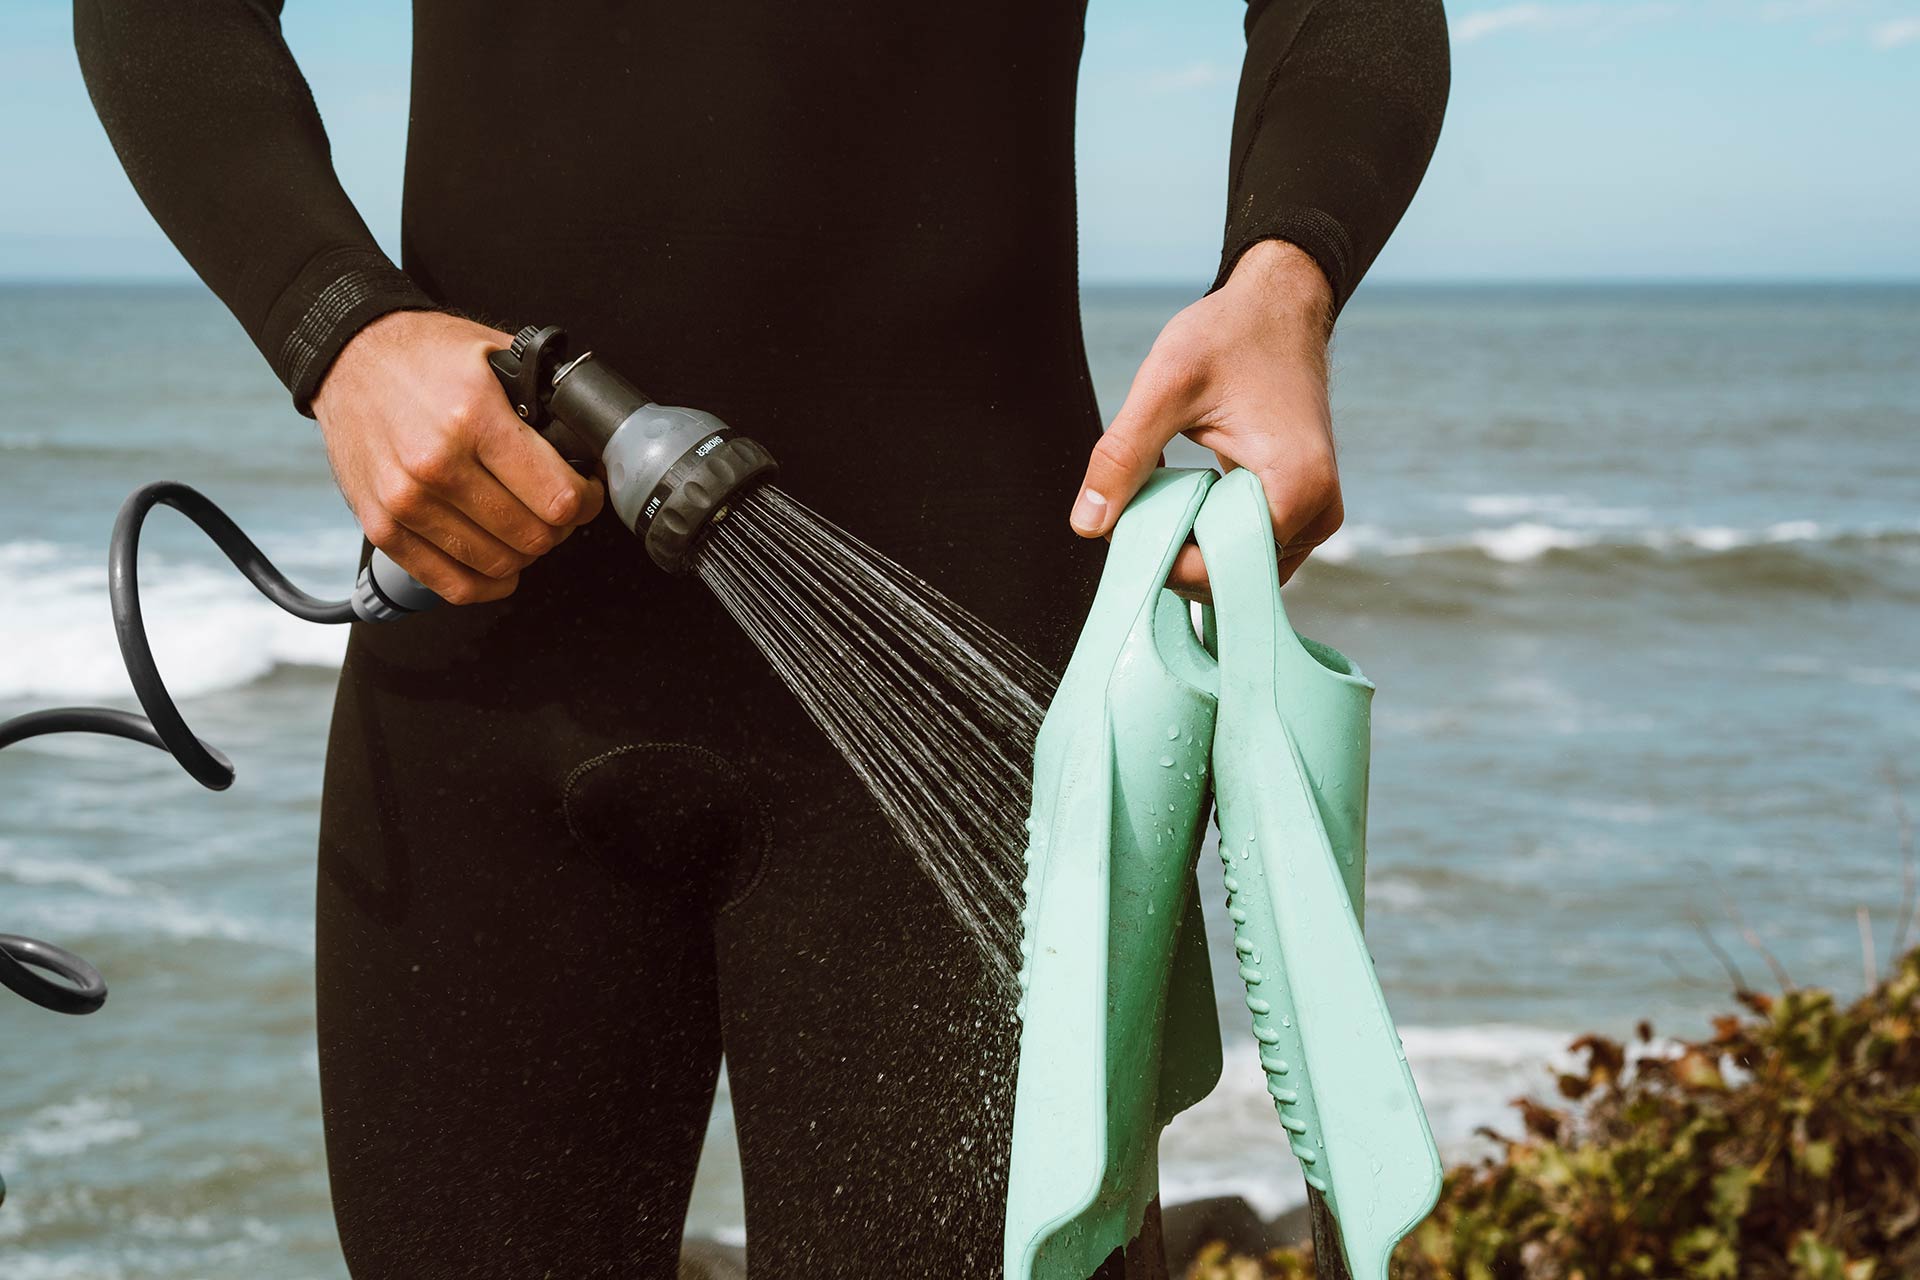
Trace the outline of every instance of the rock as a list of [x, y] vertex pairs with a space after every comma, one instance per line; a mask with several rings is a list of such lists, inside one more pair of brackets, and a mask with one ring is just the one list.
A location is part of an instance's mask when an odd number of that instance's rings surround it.
[[708, 1240], [694, 1239], [683, 1242], [678, 1271], [678, 1280], [747, 1280], [745, 1250]]
[[1223, 1196], [1162, 1208], [1163, 1234], [1169, 1270], [1176, 1275], [1182, 1274], [1202, 1247], [1214, 1241], [1223, 1241], [1233, 1252], [1261, 1256], [1275, 1244], [1286, 1242], [1284, 1238], [1271, 1236], [1268, 1227], [1246, 1201], [1238, 1197]]
[[1267, 1224], [1269, 1248], [1298, 1245], [1311, 1240], [1313, 1232], [1311, 1203], [1302, 1203], [1282, 1213]]

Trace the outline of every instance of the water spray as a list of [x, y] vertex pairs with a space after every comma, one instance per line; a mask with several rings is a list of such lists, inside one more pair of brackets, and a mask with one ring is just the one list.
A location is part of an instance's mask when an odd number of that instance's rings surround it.
[[[1031, 745], [1053, 683], [1052, 675], [925, 581], [767, 483], [778, 467], [768, 450], [704, 410], [660, 405], [588, 351], [573, 354], [563, 329], [526, 327], [488, 361], [519, 418], [575, 465], [603, 470], [611, 505], [660, 569], [697, 575], [741, 626], [872, 794], [894, 831], [981, 947], [989, 975], [1012, 984], [1022, 840], [1010, 816], [1025, 813]], [[194, 522], [261, 594], [295, 617], [322, 624], [400, 620], [443, 602], [383, 552], [375, 550], [346, 600], [322, 600], [295, 587], [216, 504], [186, 484], [161, 480], [134, 491], [119, 511], [109, 548], [109, 596], [119, 647], [143, 714], [100, 707], [53, 708], [0, 722], [0, 748], [47, 733], [87, 732], [124, 738], [165, 750], [203, 787], [224, 791], [236, 776], [229, 758], [193, 733], [164, 685], [145, 632], [137, 579], [138, 542], [145, 517], [156, 506], [170, 506]], [[0, 934], [0, 984], [56, 1013], [85, 1014], [100, 1008], [108, 991], [97, 969], [69, 951], [17, 935]]]

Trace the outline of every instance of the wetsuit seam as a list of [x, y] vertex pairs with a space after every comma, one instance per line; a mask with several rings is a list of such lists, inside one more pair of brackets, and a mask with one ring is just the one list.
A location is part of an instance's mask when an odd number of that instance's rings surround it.
[[740, 792], [753, 807], [758, 835], [749, 851], [753, 859], [753, 871], [738, 889], [721, 900], [715, 908], [716, 916], [725, 915], [750, 895], [765, 876], [771, 847], [771, 815], [764, 800], [735, 763], [711, 749], [690, 743], [674, 742], [631, 743], [605, 751], [578, 764], [567, 774], [561, 785], [561, 811], [569, 833], [577, 849], [589, 855], [596, 853], [596, 845], [584, 835], [576, 823], [571, 801], [580, 780], [594, 769], [612, 760], [636, 753], [671, 753], [695, 756], [739, 784]]
[[[1280, 239], [1294, 244], [1312, 257], [1327, 280], [1334, 299], [1333, 312], [1337, 314], [1346, 300], [1352, 242], [1348, 229], [1327, 211], [1311, 205], [1290, 204], [1249, 219], [1235, 228], [1248, 171], [1258, 153], [1268, 121], [1272, 97], [1308, 27], [1319, 14], [1321, 6], [1316, 1], [1300, 13], [1297, 24], [1265, 76], [1244, 145], [1234, 160], [1228, 195], [1228, 212], [1221, 264], [1209, 293], [1225, 286], [1240, 258], [1255, 244], [1267, 239]], [[1270, 2], [1254, 7], [1250, 4], [1247, 25], [1248, 44], [1251, 49], [1255, 29], [1273, 8]]]
[[[1291, 36], [1267, 72], [1248, 132], [1246, 144], [1236, 159], [1229, 187], [1229, 209], [1238, 197], [1267, 120], [1268, 107], [1275, 87], [1286, 70], [1292, 53], [1308, 23], [1319, 9], [1317, 2], [1303, 13]], [[1247, 36], [1250, 45], [1253, 37], [1253, 29], [1271, 8], [1263, 5], [1258, 13], [1250, 12]]]

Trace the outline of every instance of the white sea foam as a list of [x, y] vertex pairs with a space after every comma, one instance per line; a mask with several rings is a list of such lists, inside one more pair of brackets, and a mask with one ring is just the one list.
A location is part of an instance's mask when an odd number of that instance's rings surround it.
[[7, 925], [23, 932], [73, 940], [90, 937], [161, 938], [176, 942], [209, 941], [236, 942], [307, 955], [312, 953], [311, 935], [304, 929], [270, 921], [244, 919], [152, 889], [133, 896], [47, 900], [37, 897], [13, 905]]
[[129, 1274], [114, 1260], [90, 1254], [57, 1257], [40, 1254], [14, 1254], [7, 1259], [7, 1280], [123, 1280]]
[[79, 862], [66, 862], [17, 854], [6, 842], [0, 842], [0, 877], [22, 885], [61, 885], [77, 887], [92, 893], [113, 897], [132, 897], [147, 891], [137, 884], [98, 867]]
[[[223, 563], [182, 563], [147, 557], [142, 570], [142, 603], [157, 662], [176, 696], [190, 696], [246, 685], [281, 664], [336, 668], [344, 651], [345, 629], [300, 622], [265, 600], [233, 569]], [[103, 556], [42, 541], [0, 543], [0, 580], [9, 606], [0, 613], [0, 700], [94, 699], [132, 696], [112, 628]], [[328, 562], [340, 566], [331, 582], [311, 584], [320, 594], [345, 593], [353, 560], [350, 538], [325, 549]], [[321, 559], [311, 542], [289, 549], [291, 562]]]
[[63, 1158], [97, 1147], [128, 1141], [141, 1135], [141, 1126], [131, 1117], [127, 1104], [91, 1096], [82, 1096], [69, 1101], [43, 1107], [27, 1116], [17, 1129], [0, 1134], [0, 1161]]
[[1643, 525], [1652, 517], [1646, 508], [1611, 506], [1594, 502], [1581, 496], [1562, 493], [1541, 494], [1493, 494], [1468, 496], [1461, 503], [1469, 514], [1494, 519], [1514, 519], [1528, 516], [1553, 518], [1565, 524], [1612, 527], [1629, 527]]
[[1910, 692], [1920, 692], [1920, 670], [1854, 665], [1841, 665], [1808, 656], [1787, 655], [1763, 663], [1763, 669], [1773, 673], [1818, 678], [1835, 678], [1864, 687], [1897, 689]]
[[70, 861], [20, 852], [10, 841], [0, 840], [0, 887], [10, 883], [48, 891], [9, 898], [7, 927], [52, 937], [79, 940], [89, 937], [160, 938], [175, 942], [210, 940], [241, 942], [310, 955], [312, 942], [306, 929], [272, 921], [239, 918], [219, 909], [185, 899], [163, 887], [142, 883], [75, 858]]
[[1535, 522], [1522, 522], [1497, 529], [1479, 530], [1470, 535], [1470, 542], [1493, 559], [1509, 563], [1525, 562], [1535, 560], [1551, 551], [1572, 549], [1592, 545], [1596, 540], [1595, 536]]
[[[1273, 1108], [1252, 1042], [1238, 1035], [1227, 1042], [1224, 1078], [1211, 1096], [1172, 1122], [1162, 1142], [1162, 1192], [1167, 1204], [1223, 1195], [1240, 1196], [1267, 1218], [1305, 1201], [1305, 1188]], [[1482, 1126], [1515, 1129], [1510, 1099], [1523, 1094], [1543, 1094], [1550, 1086], [1549, 1068], [1566, 1069], [1574, 1063], [1566, 1048], [1572, 1034], [1539, 1027], [1495, 1023], [1464, 1026], [1401, 1028], [1401, 1037], [1444, 1160], [1468, 1159], [1481, 1148], [1474, 1131]]]
[[[1577, 513], [1568, 513], [1571, 518], [1556, 522], [1532, 518], [1437, 536], [1396, 535], [1375, 524], [1347, 525], [1316, 551], [1316, 558], [1329, 563], [1350, 563], [1362, 557], [1390, 559], [1469, 551], [1503, 563], [1529, 563], [1555, 552], [1603, 548], [1638, 548], [1661, 552], [1718, 554], [1756, 547], [1915, 538], [1920, 535], [1920, 524], [1840, 527], [1809, 520], [1783, 521], [1752, 529], [1720, 525], [1629, 528], [1604, 519], [1581, 528]], [[1619, 509], [1616, 515], [1642, 514]]]

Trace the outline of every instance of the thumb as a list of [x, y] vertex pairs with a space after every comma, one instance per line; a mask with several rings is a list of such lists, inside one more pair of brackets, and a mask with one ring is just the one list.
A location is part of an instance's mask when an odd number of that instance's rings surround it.
[[1127, 504], [1161, 463], [1165, 445], [1188, 425], [1186, 397], [1166, 381], [1151, 377], [1145, 370], [1136, 378], [1118, 415], [1095, 445], [1069, 520], [1075, 532], [1086, 538], [1108, 535]]

